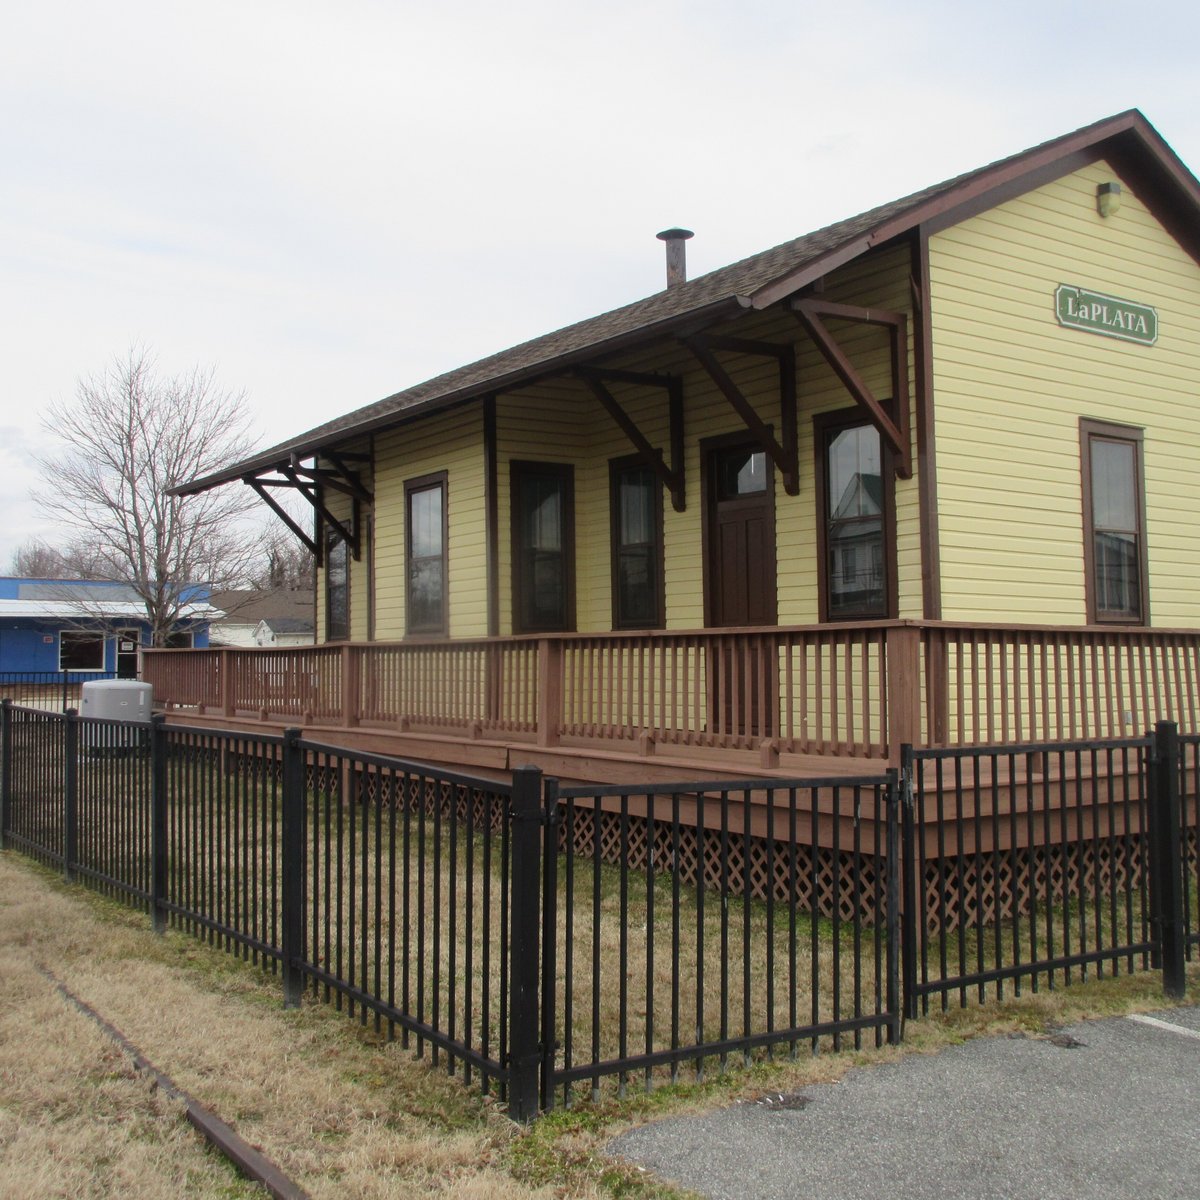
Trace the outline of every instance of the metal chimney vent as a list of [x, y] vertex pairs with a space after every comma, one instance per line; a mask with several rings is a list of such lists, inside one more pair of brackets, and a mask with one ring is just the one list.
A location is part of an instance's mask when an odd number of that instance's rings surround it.
[[694, 236], [693, 231], [676, 227], [659, 232], [656, 237], [665, 243], [666, 251], [667, 288], [670, 289], [680, 285], [686, 281], [686, 241]]

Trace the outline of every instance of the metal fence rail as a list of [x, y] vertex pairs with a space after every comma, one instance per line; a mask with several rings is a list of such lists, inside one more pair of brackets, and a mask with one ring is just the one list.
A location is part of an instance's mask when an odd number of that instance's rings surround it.
[[1185, 958], [1189, 963], [1200, 956], [1200, 735], [1191, 734], [1179, 736], [1180, 855], [1182, 872], [1182, 887], [1181, 906], [1184, 923]]
[[[574, 1086], [587, 1081], [598, 1095], [601, 1077], [615, 1075], [622, 1091], [632, 1075], [649, 1088], [656, 1070], [666, 1068], [673, 1080], [684, 1063], [702, 1078], [706, 1063], [782, 1046], [794, 1054], [801, 1043], [861, 1046], [864, 1033], [899, 1040], [898, 890], [895, 870], [899, 812], [895, 772], [879, 777], [661, 785], [653, 789], [546, 785], [546, 822], [558, 835], [548, 839], [543, 887], [542, 1107], [551, 1107], [557, 1090], [569, 1104]], [[616, 932], [615, 954], [604, 944]]]
[[307, 821], [305, 947], [299, 971], [310, 991], [365, 1023], [369, 1020], [422, 1051], [428, 1042], [435, 1065], [444, 1054], [449, 1068], [480, 1076], [485, 1088], [507, 1083], [511, 853], [510, 842], [512, 787], [393, 758], [348, 751], [290, 736], [285, 741], [285, 773], [290, 761], [309, 774], [308, 808], [288, 811], [298, 821]]
[[69, 761], [74, 771], [74, 760], [67, 757], [62, 717], [49, 712], [15, 708], [6, 700], [3, 707], [3, 838], [45, 865], [62, 867], [66, 856], [67, 834], [67, 814], [64, 799]]
[[309, 741], [296, 729], [276, 738], [172, 725], [95, 721], [5, 703], [0, 714], [0, 841], [151, 914], [157, 931], [172, 925], [281, 975], [285, 1004], [320, 998], [500, 1094], [517, 1120], [607, 1086], [623, 1091], [761, 1055], [900, 1038], [903, 1016], [1103, 974], [1161, 968], [1167, 995], [1183, 994], [1185, 961], [1200, 943], [1200, 848], [1197, 843], [1200, 736], [1183, 737], [1167, 722], [1145, 738], [904, 752], [901, 771], [879, 776], [696, 782], [648, 787], [564, 787], [525, 767], [504, 783]]
[[[950, 750], [905, 748], [902, 767], [908, 789], [904, 823], [904, 976], [906, 1016], [928, 1011], [931, 996], [947, 1009], [955, 992], [961, 1005], [995, 996], [1072, 984], [1073, 980], [1163, 966], [1167, 991], [1181, 991], [1186, 924], [1194, 918], [1194, 900], [1185, 900], [1184, 882], [1193, 867], [1182, 853], [1189, 815], [1180, 805], [1180, 784], [1184, 771], [1175, 726], [1163, 722], [1154, 735], [1140, 738]], [[1195, 842], [1195, 795], [1189, 805]]]
[[69, 705], [81, 699], [83, 683], [117, 678], [116, 672], [100, 671], [16, 671], [0, 673], [0, 698], [6, 698], [25, 706], [65, 712]]

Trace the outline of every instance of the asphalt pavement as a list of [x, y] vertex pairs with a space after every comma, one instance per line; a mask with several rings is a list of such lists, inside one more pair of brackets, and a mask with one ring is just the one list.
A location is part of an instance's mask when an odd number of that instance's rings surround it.
[[946, 1197], [1009, 1200], [1013, 1197], [1164, 1200], [1200, 1198], [1200, 1007], [1079, 1023], [1043, 1036], [984, 1037], [931, 1055], [909, 1055], [894, 1063], [854, 1069], [836, 1083], [810, 1085], [780, 1099], [743, 1102], [702, 1116], [667, 1119], [633, 1130], [610, 1143], [608, 1151], [715, 1200], [941, 1200]]

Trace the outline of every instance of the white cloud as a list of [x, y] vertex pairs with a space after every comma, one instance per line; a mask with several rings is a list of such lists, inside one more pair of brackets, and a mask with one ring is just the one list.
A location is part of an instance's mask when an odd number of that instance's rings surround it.
[[[135, 341], [154, 347], [164, 371], [213, 362], [226, 386], [246, 389], [265, 432], [280, 438], [490, 351], [659, 289], [663, 267], [655, 230], [679, 222], [698, 231], [688, 253], [695, 274], [1132, 105], [1140, 105], [1187, 161], [1200, 166], [1200, 117], [1194, 105], [1196, 6], [1175, 1], [1134, 22], [1127, 5], [1014, 3], [998, 8], [928, 0], [905, 6], [862, 0], [836, 6], [789, 0], [735, 6], [665, 0], [575, 6], [544, 0], [436, 5], [349, 0], [341, 4], [211, 1], [201, 6], [52, 0], [7, 12], [0, 66], [0, 260], [6, 421], [33, 431], [41, 408]], [[26, 509], [9, 517], [17, 541], [36, 519]]]

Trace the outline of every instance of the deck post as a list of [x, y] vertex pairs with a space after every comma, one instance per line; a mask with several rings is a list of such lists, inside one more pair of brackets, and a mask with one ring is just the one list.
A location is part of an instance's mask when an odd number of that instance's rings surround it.
[[562, 679], [563, 659], [561, 642], [554, 638], [541, 638], [538, 642], [537, 745], [546, 747], [557, 746], [562, 720], [563, 683]]
[[236, 712], [236, 691], [233, 675], [233, 666], [232, 651], [223, 648], [219, 652], [219, 680], [221, 713], [223, 717], [232, 718]]
[[887, 669], [887, 701], [886, 722], [889, 763], [898, 767], [901, 761], [901, 749], [904, 744], [921, 744], [921, 708], [920, 663], [921, 631], [919, 627], [907, 624], [888, 627], [886, 639]]

